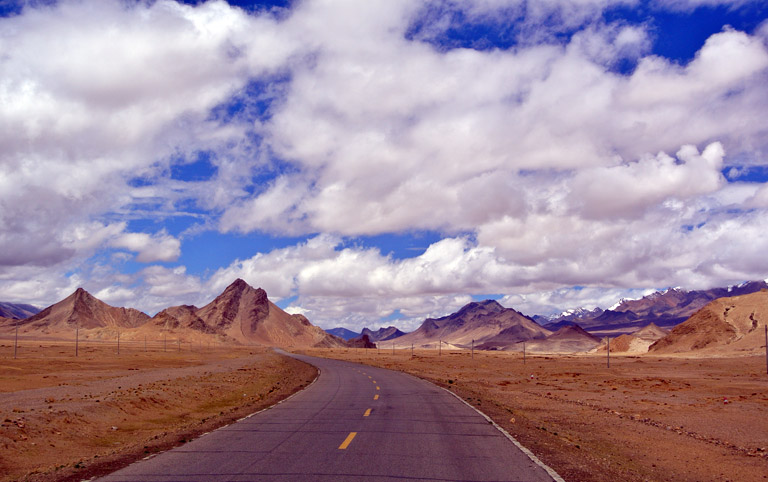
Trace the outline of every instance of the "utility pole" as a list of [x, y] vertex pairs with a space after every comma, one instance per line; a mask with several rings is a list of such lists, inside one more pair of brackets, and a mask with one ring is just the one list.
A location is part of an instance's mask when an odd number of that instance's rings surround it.
[[610, 338], [608, 337], [606, 337], [607, 341], [607, 368], [610, 368]]
[[18, 325], [16, 325], [15, 330], [15, 334], [14, 353], [14, 359], [18, 358], [17, 357], [18, 337]]
[[414, 356], [414, 345], [412, 342], [412, 351], [411, 355], [413, 359]]

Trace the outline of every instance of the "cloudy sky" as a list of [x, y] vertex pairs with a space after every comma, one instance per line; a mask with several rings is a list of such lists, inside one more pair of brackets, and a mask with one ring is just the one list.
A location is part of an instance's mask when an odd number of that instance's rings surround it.
[[448, 314], [471, 300], [492, 297], [527, 314], [548, 314], [576, 307], [608, 307], [620, 299], [667, 287], [702, 288], [768, 278], [768, 7], [763, 0], [306, 0], [280, 2], [137, 0], [0, 1], [0, 300], [47, 306], [81, 286], [111, 305], [136, 307], [152, 314], [172, 304], [206, 304], [238, 276], [266, 291], [272, 300], [326, 328], [395, 325], [412, 330], [426, 317]]

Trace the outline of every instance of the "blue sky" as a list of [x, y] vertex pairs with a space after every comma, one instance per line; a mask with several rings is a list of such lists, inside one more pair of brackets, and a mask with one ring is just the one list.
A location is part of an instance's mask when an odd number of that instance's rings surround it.
[[446, 315], [472, 300], [490, 297], [527, 314], [548, 314], [579, 307], [611, 306], [619, 299], [669, 287], [703, 288], [767, 278], [768, 142], [768, 6], [757, 0], [566, 0], [204, 2], [87, 0], [0, 2], [0, 258], [0, 300], [48, 306], [81, 286], [112, 305], [137, 307], [151, 314], [172, 304], [206, 304], [237, 277], [264, 288], [279, 305], [324, 327], [375, 328], [395, 322], [403, 329], [414, 329], [424, 317]]

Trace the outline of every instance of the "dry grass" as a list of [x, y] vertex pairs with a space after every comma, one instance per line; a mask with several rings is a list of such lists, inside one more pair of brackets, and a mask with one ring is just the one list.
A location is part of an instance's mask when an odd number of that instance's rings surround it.
[[277, 402], [309, 383], [317, 375], [314, 368], [295, 360], [277, 355], [269, 349], [256, 347], [227, 347], [216, 349], [199, 346], [197, 350], [143, 351], [143, 347], [125, 345], [118, 356], [115, 346], [93, 344], [79, 347], [79, 357], [74, 357], [74, 345], [67, 343], [25, 342], [13, 360], [13, 345], [5, 341], [0, 347], [0, 481], [22, 480], [37, 481], [80, 480], [108, 472], [139, 458], [184, 442], [198, 435]]
[[390, 350], [327, 349], [306, 351], [313, 355], [348, 360], [408, 372], [450, 389], [487, 414], [569, 481], [702, 481], [707, 480], [768, 481], [768, 380], [764, 356], [733, 358], [688, 359], [680, 357], [612, 357], [610, 370], [604, 357], [529, 356], [524, 364], [520, 354], [476, 352], [473, 359], [468, 352], [443, 352], [439, 358], [434, 350], [417, 350], [413, 359], [409, 350], [402, 350], [393, 355]]

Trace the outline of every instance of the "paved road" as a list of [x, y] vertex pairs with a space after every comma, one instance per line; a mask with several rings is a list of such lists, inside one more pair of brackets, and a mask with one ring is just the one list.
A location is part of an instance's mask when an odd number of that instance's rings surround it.
[[134, 464], [99, 480], [105, 482], [150, 481], [162, 482], [189, 481], [342, 481], [353, 480], [376, 481], [409, 480], [438, 481], [553, 481], [552, 477], [523, 453], [503, 434], [471, 408], [449, 393], [429, 383], [401, 373], [346, 362], [301, 356], [295, 356], [318, 367], [322, 371], [317, 381], [305, 390], [279, 405], [204, 436], [183, 446]]

